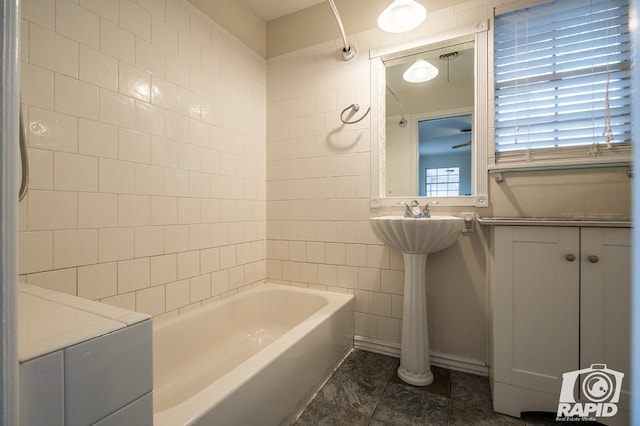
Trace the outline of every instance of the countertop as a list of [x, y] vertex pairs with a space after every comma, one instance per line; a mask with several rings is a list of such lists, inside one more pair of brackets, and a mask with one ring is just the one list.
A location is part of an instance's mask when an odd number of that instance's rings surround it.
[[632, 228], [632, 223], [631, 219], [625, 218], [546, 218], [521, 217], [479, 217], [478, 222], [482, 225], [494, 226], [499, 225], [520, 226], [562, 226], [585, 227], [601, 227]]

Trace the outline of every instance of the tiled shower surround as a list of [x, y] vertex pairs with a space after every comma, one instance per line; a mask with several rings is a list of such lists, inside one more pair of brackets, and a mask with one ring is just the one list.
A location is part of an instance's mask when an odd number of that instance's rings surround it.
[[28, 283], [154, 315], [179, 312], [266, 278], [266, 61], [185, 0], [22, 0], [22, 101], [29, 148], [31, 177], [28, 196], [20, 205], [20, 272]]

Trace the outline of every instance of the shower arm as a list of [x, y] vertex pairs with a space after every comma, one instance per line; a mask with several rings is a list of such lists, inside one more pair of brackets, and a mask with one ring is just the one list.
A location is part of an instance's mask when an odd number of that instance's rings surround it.
[[333, 0], [327, 0], [331, 8], [338, 25], [343, 43], [344, 47], [342, 50], [342, 55], [345, 61], [349, 61], [355, 57], [357, 53], [356, 49], [348, 43], [343, 24], [336, 6]]
[[402, 128], [406, 127], [408, 123], [406, 119], [405, 119], [403, 107], [397, 96], [393, 91], [392, 89], [387, 86], [386, 85], [386, 89], [391, 95], [398, 105], [400, 109], [402, 118], [401, 119], [398, 125]]

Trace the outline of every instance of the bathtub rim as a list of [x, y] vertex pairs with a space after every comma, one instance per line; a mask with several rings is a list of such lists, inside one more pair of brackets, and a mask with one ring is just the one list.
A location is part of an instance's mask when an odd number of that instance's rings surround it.
[[[228, 304], [237, 299], [242, 297], [246, 297], [253, 292], [257, 292], [266, 291], [270, 289], [282, 289], [294, 291], [301, 293], [312, 293], [327, 298], [327, 294], [332, 296], [336, 295], [349, 296], [353, 297], [353, 295], [346, 293], [342, 293], [312, 289], [268, 282], [261, 282], [245, 288], [239, 289], [238, 292], [210, 302], [205, 305], [190, 310], [184, 313], [158, 320], [154, 319], [153, 324], [153, 330], [165, 328], [182, 321], [202, 314], [207, 311], [225, 304]], [[324, 305], [321, 309], [325, 309]]]
[[[198, 315], [227, 303], [240, 296], [247, 295], [252, 292], [261, 292], [273, 289], [291, 291], [317, 295], [327, 299], [328, 303], [312, 314], [303, 321], [293, 327], [284, 334], [237, 366], [187, 399], [171, 407], [153, 414], [154, 422], [163, 425], [192, 424], [225, 399], [229, 395], [247, 383], [263, 369], [311, 331], [315, 329], [329, 318], [331, 314], [338, 311], [354, 300], [354, 295], [347, 293], [341, 293], [263, 282], [227, 298], [219, 300], [211, 304], [175, 317], [161, 321], [153, 327], [153, 331], [169, 326], [178, 322]], [[286, 339], [287, 345], [276, 344]]]

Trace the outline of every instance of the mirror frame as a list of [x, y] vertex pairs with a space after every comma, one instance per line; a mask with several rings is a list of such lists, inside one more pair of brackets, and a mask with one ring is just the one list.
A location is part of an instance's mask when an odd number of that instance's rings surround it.
[[[489, 124], [488, 120], [489, 104], [488, 36], [489, 20], [479, 22], [474, 25], [413, 42], [381, 49], [370, 49], [371, 104], [371, 189], [370, 208], [393, 206], [416, 199], [422, 204], [427, 203], [443, 206], [463, 206], [488, 207], [488, 146]], [[464, 196], [431, 197], [412, 195], [393, 197], [385, 197], [385, 173], [381, 171], [386, 165], [385, 145], [386, 135], [386, 119], [385, 96], [386, 88], [385, 61], [448, 45], [474, 40], [474, 64], [475, 72], [472, 143], [472, 187], [473, 195]]]

